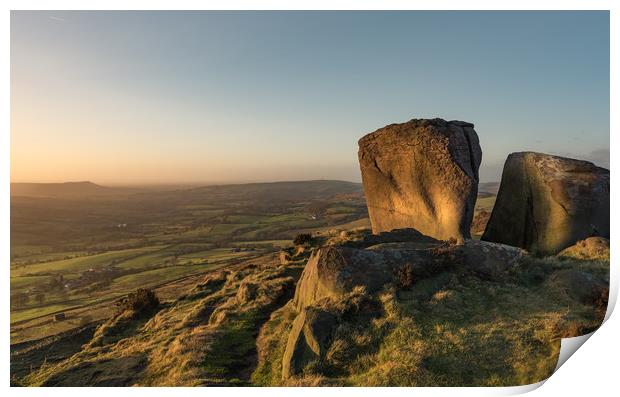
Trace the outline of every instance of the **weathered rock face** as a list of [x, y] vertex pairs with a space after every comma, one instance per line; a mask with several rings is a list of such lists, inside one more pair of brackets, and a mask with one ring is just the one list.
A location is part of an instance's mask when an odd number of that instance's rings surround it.
[[478, 171], [482, 154], [478, 138], [472, 124], [460, 121], [447, 121], [440, 119], [415, 119], [405, 123], [389, 125], [365, 136], [359, 140], [359, 159], [366, 199], [373, 233], [401, 228], [413, 228], [429, 236], [443, 240], [454, 238], [461, 240], [470, 237], [470, 227], [473, 216], [479, 178]]
[[482, 239], [524, 248], [531, 252], [546, 255], [555, 254], [579, 240], [592, 236], [601, 236], [609, 239], [609, 170], [598, 167], [589, 162], [532, 152], [521, 152], [510, 154], [504, 166], [500, 188], [496, 202]]

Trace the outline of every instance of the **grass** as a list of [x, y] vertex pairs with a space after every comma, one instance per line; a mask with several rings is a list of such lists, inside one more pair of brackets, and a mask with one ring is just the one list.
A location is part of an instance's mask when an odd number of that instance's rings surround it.
[[227, 223], [234, 223], [243, 224], [247, 225], [248, 224], [252, 224], [257, 223], [269, 219], [269, 217], [264, 215], [252, 215], [235, 214], [231, 215], [227, 215], [225, 219]]
[[146, 267], [150, 267], [158, 265], [163, 265], [166, 261], [170, 261], [173, 257], [174, 254], [171, 249], [163, 249], [152, 252], [148, 252], [148, 253], [124, 260], [118, 264], [118, 268], [125, 269], [141, 269]]
[[[11, 292], [26, 291], [49, 280], [51, 273], [63, 273], [66, 280], [77, 280], [85, 269], [105, 267], [113, 262], [120, 271], [109, 283], [91, 291], [76, 289], [65, 294], [48, 292], [45, 304], [11, 312], [11, 338], [22, 341], [75, 329], [83, 316], [92, 315], [103, 322], [115, 308], [111, 302], [134, 289], [172, 283], [158, 288], [165, 297], [159, 311], [143, 318], [111, 319], [101, 328], [110, 330], [109, 337], [42, 365], [18, 382], [27, 385], [287, 385], [412, 386], [515, 385], [535, 382], [548, 376], [556, 365], [560, 337], [579, 334], [597, 328], [601, 314], [572, 297], [553, 275], [569, 269], [587, 272], [607, 281], [609, 261], [582, 261], [547, 258], [524, 261], [506, 281], [483, 280], [465, 271], [446, 272], [416, 280], [408, 290], [390, 286], [365, 297], [377, 310], [370, 313], [355, 309], [341, 316], [322, 357], [309, 363], [299, 376], [282, 381], [282, 359], [296, 310], [288, 303], [307, 256], [282, 265], [271, 256], [255, 258], [258, 252], [270, 252], [270, 246], [289, 246], [294, 235], [304, 232], [340, 235], [337, 231], [370, 226], [358, 187], [350, 187], [353, 198], [335, 199], [333, 185], [320, 182], [302, 192], [273, 191], [275, 185], [261, 190], [255, 186], [210, 188], [134, 196], [93, 202], [33, 199], [12, 199], [12, 237]], [[476, 209], [491, 210], [494, 197], [478, 199]], [[311, 219], [310, 206], [319, 201], [324, 204], [317, 219]], [[51, 322], [50, 312], [67, 311], [65, 322]], [[121, 219], [130, 226], [124, 231], [110, 226], [110, 219]], [[347, 306], [343, 298], [314, 309]], [[263, 251], [233, 251], [245, 245], [263, 246]], [[47, 347], [32, 348], [39, 355], [47, 354]], [[227, 266], [250, 256], [254, 258], [235, 266]], [[49, 261], [21, 266], [24, 261]], [[12, 351], [11, 361], [20, 359]]]
[[[178, 260], [177, 265], [164, 265], [165, 261], [173, 259], [173, 249], [156, 250], [148, 249], [144, 255], [128, 257], [142, 251], [138, 250], [128, 250], [112, 255], [95, 255], [98, 259], [98, 263], [105, 263], [112, 258], [126, 258], [117, 265], [119, 268], [132, 271], [132, 274], [122, 275], [113, 279], [109, 285], [98, 291], [88, 292], [77, 290], [65, 294], [55, 291], [49, 291], [45, 293], [45, 300], [42, 306], [31, 299], [25, 308], [11, 311], [11, 323], [19, 322], [84, 305], [91, 304], [113, 297], [120, 296], [136, 288], [153, 286], [187, 276], [215, 269], [227, 264], [232, 260], [256, 254], [255, 252], [232, 252], [232, 249], [215, 249], [203, 252], [188, 258], [182, 256]], [[49, 276], [23, 276], [11, 278], [11, 289], [12, 293], [38, 286], [52, 278]], [[76, 273], [66, 273], [70, 271], [82, 270], [82, 266], [77, 266], [74, 261], [59, 261], [63, 263], [53, 263], [53, 268], [65, 275], [65, 280], [75, 279], [80, 275]], [[60, 264], [68, 264], [69, 268], [61, 268]], [[201, 263], [205, 258], [210, 262], [206, 264]], [[156, 269], [152, 266], [164, 266]]]
[[248, 256], [254, 255], [257, 253], [250, 251], [245, 251], [235, 252], [235, 248], [217, 248], [209, 250], [203, 251], [182, 255], [178, 258], [182, 262], [191, 263], [194, 259], [206, 260], [210, 262], [219, 262], [234, 259], [242, 258]]
[[[11, 294], [25, 291], [31, 298], [24, 307], [12, 310], [12, 339], [35, 338], [38, 330], [62, 328], [60, 323], [45, 324], [46, 316], [57, 310], [68, 310], [77, 306], [96, 304], [123, 294], [143, 283], [151, 285], [208, 270], [281, 247], [288, 247], [296, 234], [307, 228], [318, 230], [367, 216], [360, 184], [333, 181], [311, 181], [296, 183], [257, 184], [162, 191], [151, 190], [112, 197], [11, 197]], [[328, 217], [313, 221], [305, 207], [315, 200], [324, 201], [328, 215], [347, 215], [346, 221]], [[61, 273], [65, 282], [72, 281], [65, 290], [49, 289], [49, 283]], [[107, 274], [97, 275], [90, 281], [82, 274], [90, 268], [107, 270]], [[45, 292], [43, 305], [32, 298], [35, 290]], [[248, 245], [257, 249], [251, 251], [233, 252]], [[118, 228], [118, 223], [124, 223], [128, 227]]]
[[220, 327], [219, 331], [203, 360], [204, 369], [208, 377], [212, 379], [228, 379], [228, 382], [243, 383], [237, 376], [237, 371], [242, 370], [247, 367], [252, 365], [251, 359], [256, 349], [255, 342], [255, 336], [257, 327], [260, 322], [260, 318], [265, 315], [255, 311], [250, 311], [237, 314], [234, 319], [230, 319], [225, 326]]
[[120, 277], [114, 280], [110, 287], [111, 290], [129, 291], [141, 285], [147, 287], [156, 284], [162, 283], [184, 276], [206, 271], [207, 270], [213, 270], [214, 266], [206, 265], [190, 265], [188, 266], [180, 265], [145, 271], [138, 273]]
[[487, 197], [478, 197], [476, 201], [476, 205], [475, 206], [476, 210], [485, 210], [490, 212], [493, 208], [494, 204], [495, 204], [496, 196], [491, 196]]
[[65, 274], [78, 272], [107, 265], [115, 261], [120, 261], [125, 260], [135, 255], [159, 249], [162, 247], [155, 246], [153, 247], [145, 247], [125, 250], [115, 251], [65, 260], [29, 265], [15, 269], [11, 269], [11, 277], [18, 277], [26, 275], [31, 275], [57, 273]]
[[[28, 385], [178, 385], [345, 386], [504, 386], [533, 383], [544, 379], [552, 373], [558, 358], [561, 337], [574, 335], [597, 328], [600, 318], [590, 306], [574, 300], [552, 276], [560, 271], [579, 270], [608, 279], [608, 261], [582, 261], [552, 258], [532, 259], [522, 262], [509, 278], [498, 281], [481, 279], [470, 273], [448, 271], [416, 280], [410, 288], [402, 289], [389, 285], [376, 294], [366, 294], [363, 289], [343, 297], [317, 303], [315, 310], [337, 310], [341, 315], [322, 359], [308, 363], [303, 373], [288, 380], [282, 380], [282, 359], [292, 324], [297, 314], [291, 303], [285, 304], [292, 294], [293, 281], [299, 277], [303, 264], [280, 266], [265, 257], [226, 268], [179, 266], [168, 269], [158, 269], [120, 278], [112, 291], [157, 281], [191, 271], [212, 270], [193, 289], [162, 305], [159, 312], [140, 320], [109, 320], [106, 337], [59, 362], [43, 366], [19, 381]], [[245, 284], [256, 285], [255, 293], [240, 298], [239, 289]], [[77, 322], [80, 315], [67, 320]]]
[[16, 311], [12, 311], [10, 315], [10, 322], [12, 323], [21, 321], [36, 317], [45, 315], [70, 308], [76, 305], [69, 302], [64, 302], [66, 303], [50, 304], [42, 307], [38, 307], [22, 310]]
[[[51, 364], [39, 364], [36, 370], [13, 381], [25, 385], [53, 385], [62, 386], [91, 384], [96, 385], [187, 385], [233, 385], [248, 384], [251, 373], [256, 364], [256, 336], [262, 324], [268, 318], [269, 313], [291, 297], [293, 284], [292, 273], [298, 278], [302, 267], [275, 267], [270, 260], [263, 258], [231, 268], [216, 270], [208, 274], [202, 283], [177, 299], [161, 305], [158, 312], [137, 316], [133, 313], [122, 312], [109, 319], [95, 331], [93, 339], [82, 347], [79, 352], [67, 352], [68, 356]], [[245, 283], [260, 285], [252, 299], [241, 300], [236, 297], [239, 287]]]
[[[53, 252], [53, 247], [47, 247], [46, 252], [32, 254], [31, 248], [17, 247], [11, 251], [16, 257], [11, 263], [23, 265], [29, 263], [29, 262], [34, 263], [46, 261], [46, 262], [67, 259], [67, 257], [74, 257], [88, 255], [88, 252], [82, 251]], [[26, 252], [26, 254], [20, 254], [20, 252]]]
[[324, 212], [327, 214], [347, 214], [356, 213], [358, 212], [358, 208], [357, 208], [350, 206], [341, 205], [339, 206], [334, 206], [329, 208]]
[[258, 364], [252, 375], [252, 382], [258, 386], [271, 386], [279, 383], [281, 379], [282, 367], [282, 358], [284, 354], [287, 342], [287, 338], [284, 336], [289, 334], [294, 320], [297, 314], [290, 304], [289, 304], [272, 313], [270, 318], [261, 329], [256, 342], [259, 356]]
[[231, 244], [236, 247], [240, 247], [251, 246], [249, 247], [257, 246], [272, 245], [270, 246], [284, 248], [292, 246], [292, 240], [284, 240], [268, 240], [246, 241], [238, 241]]
[[[54, 261], [18, 267], [11, 270], [11, 292], [28, 291], [33, 288], [39, 288], [46, 294], [42, 305], [32, 299], [21, 309], [12, 311], [11, 323], [19, 322], [90, 303], [121, 295], [141, 286], [150, 286], [170, 281], [182, 277], [214, 269], [231, 261], [258, 254], [256, 251], [234, 252], [234, 248], [212, 248], [212, 243], [191, 244], [181, 244], [148, 246], [139, 248], [115, 251], [65, 260]], [[53, 279], [52, 275], [63, 274], [65, 282], [78, 279], [85, 270], [107, 266], [113, 263], [117, 269], [131, 273], [116, 275], [109, 284], [105, 284], [95, 290], [75, 289], [64, 293], [44, 287], [46, 283]], [[179, 252], [189, 252], [178, 256], [175, 261], [175, 255]], [[202, 248], [208, 248], [197, 252], [190, 252]]]
[[[420, 305], [418, 301], [393, 299], [396, 310], [391, 314], [393, 327], [380, 343], [378, 351], [372, 359], [362, 358], [358, 364], [366, 370], [357, 372], [350, 380], [352, 384], [363, 384], [373, 386], [460, 386], [467, 385], [490, 386], [502, 386], [535, 383], [550, 376], [555, 366], [559, 352], [559, 340], [548, 330], [550, 324], [567, 309], [565, 305], [555, 305], [540, 301], [524, 303], [531, 296], [546, 298], [540, 294], [533, 295], [526, 289], [506, 288], [503, 292], [473, 281], [462, 285], [460, 291], [449, 289], [437, 291], [427, 304]], [[495, 299], [488, 299], [492, 293]]]
[[373, 319], [357, 315], [341, 322], [334, 332], [327, 352], [321, 361], [307, 364], [305, 371], [299, 376], [283, 381], [281, 377], [281, 360], [287, 340], [281, 336], [287, 334], [296, 315], [293, 309], [286, 307], [274, 313], [262, 329], [257, 341], [261, 359], [252, 377], [256, 384], [276, 386], [333, 385], [364, 386], [509, 386], [535, 383], [550, 377], [556, 365], [562, 337], [575, 336], [596, 329], [603, 318], [591, 306], [572, 299], [552, 277], [555, 272], [570, 269], [585, 271], [608, 280], [609, 261], [576, 261], [544, 258], [531, 260], [515, 271], [514, 278], [500, 282], [480, 279], [472, 275], [446, 272], [415, 282], [411, 289], [401, 290], [388, 286], [382, 293], [371, 296], [382, 306], [381, 315]]
[[50, 276], [24, 276], [20, 277], [11, 277], [10, 279], [11, 291], [15, 291], [28, 288], [44, 283], [48, 281], [53, 277]]

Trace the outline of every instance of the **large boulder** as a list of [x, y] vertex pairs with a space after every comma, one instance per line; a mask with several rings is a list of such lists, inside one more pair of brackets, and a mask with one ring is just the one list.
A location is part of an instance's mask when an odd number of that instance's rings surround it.
[[609, 170], [598, 167], [589, 162], [532, 152], [511, 153], [505, 163], [498, 196], [482, 240], [501, 243], [523, 248], [541, 255], [553, 255], [578, 241], [591, 236], [598, 236], [609, 238], [610, 217], [609, 210]]
[[372, 227], [374, 233], [402, 228], [413, 228], [431, 237], [443, 240], [454, 238], [460, 241], [470, 237], [470, 227], [474, 212], [479, 177], [478, 172], [482, 154], [477, 135], [471, 123], [438, 119], [414, 119], [406, 123], [389, 125], [359, 139], [359, 160], [366, 199]]

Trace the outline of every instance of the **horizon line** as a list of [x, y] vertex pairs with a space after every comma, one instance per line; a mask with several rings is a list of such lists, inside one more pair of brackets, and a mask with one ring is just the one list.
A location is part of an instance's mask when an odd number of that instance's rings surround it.
[[358, 184], [362, 184], [362, 181], [354, 181], [343, 179], [319, 178], [315, 178], [311, 179], [297, 179], [293, 180], [289, 179], [281, 180], [241, 180], [202, 182], [158, 182], [152, 183], [146, 182], [118, 183], [114, 182], [110, 183], [104, 182], [105, 183], [96, 182], [92, 180], [64, 181], [10, 181], [10, 184], [55, 184], [59, 185], [64, 184], [71, 184], [88, 183], [103, 187], [136, 187], [141, 186], [146, 187], [153, 186], [213, 186], [230, 185], [253, 184], [284, 183], [325, 181], [342, 182]]
[[[196, 187], [216, 186], [237, 185], [260, 184], [290, 183], [303, 182], [316, 182], [320, 181], [343, 182], [363, 185], [363, 181], [355, 181], [343, 179], [317, 178], [311, 179], [304, 179], [266, 180], [237, 180], [213, 182], [159, 182], [153, 183], [143, 182], [121, 183], [105, 183], [96, 182], [91, 180], [65, 181], [58, 182], [54, 181], [37, 182], [23, 181], [10, 181], [10, 185], [17, 184], [31, 184], [35, 185], [54, 184], [58, 185], [67, 184], [89, 183], [97, 186], [114, 188], [119, 187]], [[495, 183], [500, 183], [500, 180], [490, 180], [486, 181], [479, 181], [478, 184]]]

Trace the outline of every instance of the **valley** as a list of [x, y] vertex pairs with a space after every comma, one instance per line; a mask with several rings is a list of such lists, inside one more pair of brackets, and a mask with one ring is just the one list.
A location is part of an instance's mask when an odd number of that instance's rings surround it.
[[[85, 193], [80, 195], [72, 184], [68, 195], [56, 185], [47, 192], [43, 188], [36, 189], [37, 196], [13, 196], [11, 202], [11, 337], [13, 342], [20, 342], [36, 336], [53, 334], [105, 317], [107, 311], [94, 309], [138, 288], [150, 288], [278, 251], [291, 245], [293, 237], [300, 233], [313, 233], [334, 228], [344, 229], [368, 226], [367, 213], [360, 184], [336, 181], [310, 181], [220, 186], [177, 190], [147, 191], [123, 190], [111, 192], [104, 188], [84, 185]], [[62, 321], [53, 321], [53, 315], [66, 312], [70, 314]], [[104, 194], [91, 194], [104, 190]]]

